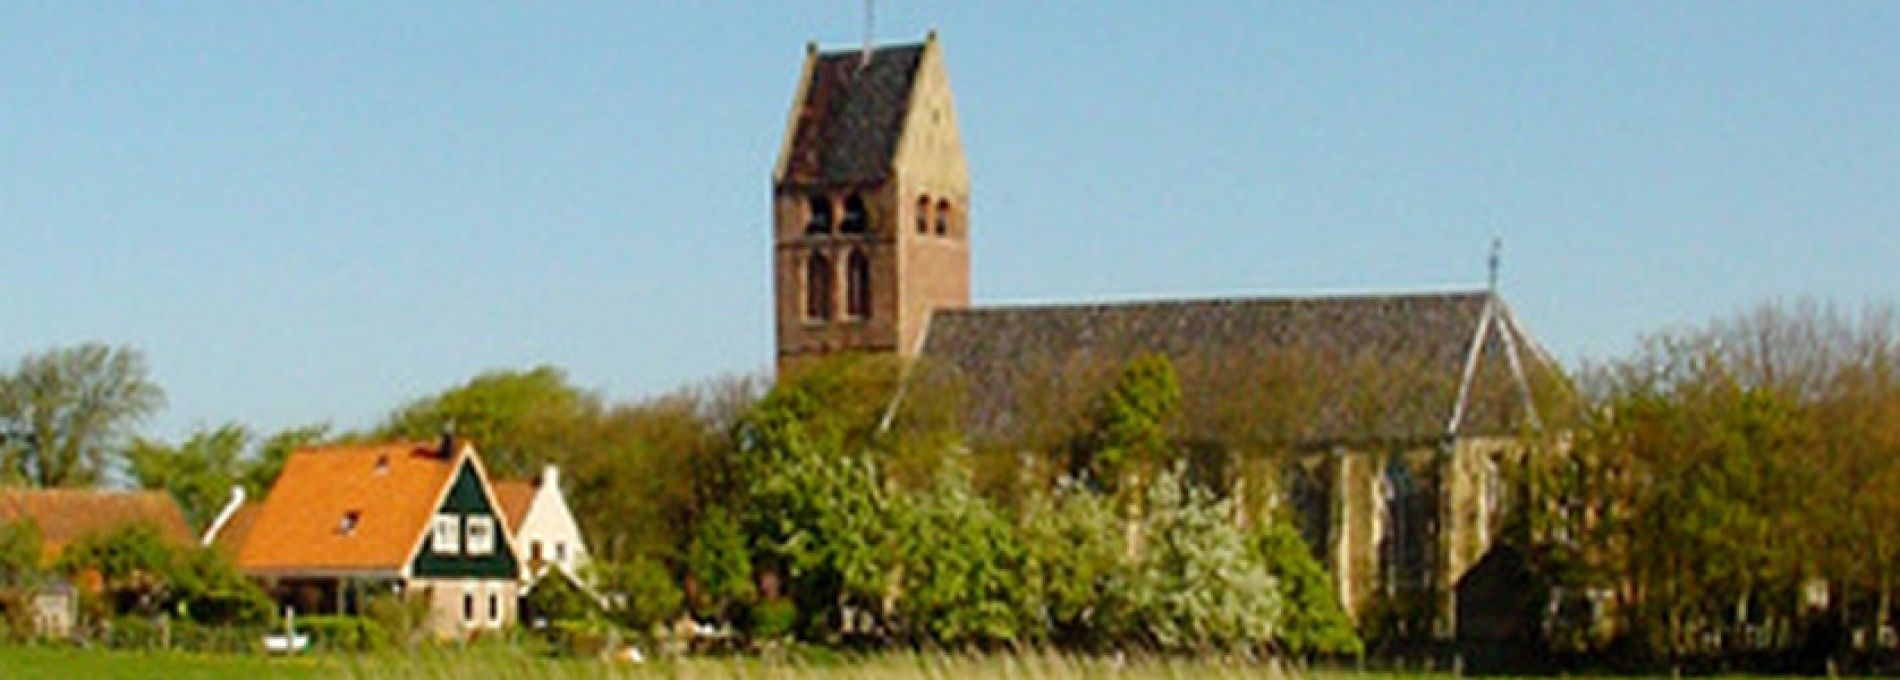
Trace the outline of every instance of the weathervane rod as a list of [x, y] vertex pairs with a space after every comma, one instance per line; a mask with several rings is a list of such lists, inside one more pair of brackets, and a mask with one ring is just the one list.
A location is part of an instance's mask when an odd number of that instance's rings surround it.
[[1488, 289], [1495, 294], [1498, 288], [1499, 273], [1501, 262], [1501, 252], [1502, 246], [1501, 237], [1494, 236], [1487, 260], [1488, 276]]
[[863, 42], [860, 67], [868, 65], [871, 60], [874, 49], [875, 37], [874, 26], [875, 6], [875, 0], [865, 0], [865, 33]]

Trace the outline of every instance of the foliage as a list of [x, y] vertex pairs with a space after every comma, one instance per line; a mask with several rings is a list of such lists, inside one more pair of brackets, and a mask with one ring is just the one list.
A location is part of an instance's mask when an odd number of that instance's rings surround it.
[[41, 535], [37, 525], [29, 518], [20, 518], [0, 524], [0, 587], [9, 586], [31, 585], [39, 581], [44, 572], [42, 558]]
[[55, 349], [24, 357], [13, 372], [0, 375], [0, 431], [12, 434], [0, 444], [0, 466], [5, 475], [36, 487], [86, 486], [104, 479], [131, 426], [164, 404], [164, 391], [149, 379], [143, 354], [131, 348], [113, 348], [96, 342]]
[[1328, 654], [1358, 654], [1364, 648], [1349, 619], [1341, 606], [1329, 576], [1296, 530], [1283, 519], [1271, 519], [1256, 526], [1248, 538], [1251, 550], [1278, 581], [1283, 613], [1276, 640], [1284, 651], [1297, 655]]
[[392, 641], [390, 634], [379, 622], [363, 616], [325, 615], [298, 617], [296, 624], [299, 631], [310, 635], [314, 644], [326, 649], [340, 651], [365, 652], [375, 651], [387, 647]]
[[1156, 464], [1165, 464], [1173, 449], [1168, 430], [1168, 422], [1181, 400], [1181, 392], [1172, 363], [1164, 354], [1150, 353], [1136, 357], [1126, 365], [1115, 383], [1098, 397], [1091, 411], [1091, 427], [1087, 430], [1076, 467], [1106, 488], [1115, 489], [1125, 484], [1129, 476], [1149, 472]]
[[549, 622], [576, 621], [594, 617], [603, 612], [600, 603], [590, 594], [557, 569], [550, 569], [535, 583], [533, 589], [524, 597], [523, 618], [525, 624], [529, 619], [544, 619]]
[[258, 442], [247, 428], [235, 423], [228, 423], [213, 429], [196, 431], [176, 447], [144, 437], [135, 438], [126, 453], [132, 480], [142, 488], [168, 491], [178, 503], [188, 522], [202, 531], [228, 503], [232, 487], [242, 487], [250, 499], [263, 499], [293, 449], [320, 441], [328, 431], [326, 424], [285, 430]]
[[242, 574], [223, 554], [208, 548], [192, 547], [173, 552], [164, 573], [169, 589], [169, 600], [174, 610], [185, 620], [214, 624], [259, 624], [268, 622], [273, 614], [273, 603], [254, 581]]
[[1027, 626], [1021, 613], [1029, 609], [1023, 579], [1029, 557], [1012, 522], [994, 504], [975, 494], [966, 471], [947, 465], [933, 488], [903, 497], [898, 514], [897, 548], [899, 552], [897, 614], [915, 636], [924, 636], [943, 645], [1010, 642], [1025, 636]]
[[587, 421], [596, 416], [601, 408], [598, 397], [570, 385], [564, 372], [548, 365], [524, 371], [501, 371], [485, 373], [460, 386], [415, 401], [396, 410], [375, 432], [378, 437], [430, 440], [448, 431], [477, 443], [491, 472], [503, 477], [528, 475], [544, 463], [568, 459], [575, 436], [587, 432]]
[[1025, 584], [1050, 641], [1066, 646], [1101, 647], [1124, 632], [1103, 608], [1120, 578], [1119, 570], [1127, 553], [1124, 528], [1105, 498], [1067, 482], [1060, 484], [1053, 495], [1040, 494], [1026, 505], [1022, 521], [1022, 543], [1030, 555]]
[[688, 553], [688, 571], [695, 585], [695, 609], [700, 615], [722, 621], [729, 621], [739, 607], [749, 604], [756, 596], [750, 556], [737, 520], [723, 507], [715, 506], [704, 511]]
[[1265, 644], [1274, 638], [1283, 606], [1275, 579], [1249, 548], [1241, 530], [1232, 520], [1231, 501], [1218, 499], [1203, 487], [1186, 482], [1181, 469], [1165, 471], [1148, 485], [1137, 553], [1114, 593], [1115, 606], [1129, 614], [1145, 640], [1161, 649], [1203, 651], [1245, 648]]
[[89, 532], [78, 537], [63, 550], [56, 566], [59, 571], [70, 576], [89, 571], [97, 571], [108, 593], [140, 596], [148, 609], [157, 605], [151, 596], [164, 587], [166, 577], [171, 569], [172, 549], [156, 527], [146, 523], [132, 523], [105, 531]]
[[761, 600], [753, 605], [750, 612], [751, 626], [749, 633], [756, 639], [767, 640], [780, 638], [791, 635], [794, 631], [798, 618], [796, 606], [788, 599], [782, 598]]
[[628, 563], [616, 565], [596, 563], [601, 576], [602, 587], [607, 593], [611, 605], [607, 613], [615, 622], [635, 631], [648, 631], [656, 625], [670, 621], [680, 613], [683, 596], [671, 572], [658, 562], [647, 558], [637, 558]]

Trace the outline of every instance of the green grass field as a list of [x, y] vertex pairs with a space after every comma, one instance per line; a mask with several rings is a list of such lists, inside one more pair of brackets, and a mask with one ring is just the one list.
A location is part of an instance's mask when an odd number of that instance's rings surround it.
[[888, 678], [1284, 678], [1289, 676], [1268, 665], [1239, 665], [1212, 661], [1146, 661], [1123, 664], [1107, 659], [1053, 655], [991, 655], [979, 656], [897, 653], [813, 662], [780, 662], [749, 658], [695, 658], [639, 664], [612, 664], [592, 659], [554, 659], [503, 645], [462, 650], [449, 649], [366, 655], [317, 655], [288, 658], [172, 652], [140, 652], [54, 647], [0, 647], [0, 678], [103, 680], [118, 678], [240, 678], [246, 680], [317, 678], [841, 678], [883, 679]]

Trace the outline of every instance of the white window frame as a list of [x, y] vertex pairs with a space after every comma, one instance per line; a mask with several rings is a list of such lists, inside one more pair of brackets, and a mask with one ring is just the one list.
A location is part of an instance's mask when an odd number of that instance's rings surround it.
[[451, 555], [460, 554], [462, 549], [462, 524], [460, 515], [446, 513], [435, 515], [432, 527], [432, 551], [438, 554]]
[[495, 550], [496, 538], [494, 517], [486, 515], [469, 515], [465, 521], [465, 534], [464, 549], [466, 554], [472, 556], [485, 556], [493, 554]]

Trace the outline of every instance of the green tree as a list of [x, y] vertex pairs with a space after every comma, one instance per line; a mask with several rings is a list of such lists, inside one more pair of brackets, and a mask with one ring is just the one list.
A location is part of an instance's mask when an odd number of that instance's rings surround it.
[[464, 384], [412, 402], [396, 410], [374, 433], [376, 437], [432, 440], [447, 431], [476, 442], [491, 470], [503, 477], [522, 476], [535, 472], [542, 463], [567, 461], [579, 437], [585, 437], [602, 408], [598, 397], [569, 384], [566, 374], [558, 368], [543, 366], [524, 371], [499, 371], [484, 373]]
[[1085, 433], [1076, 467], [1078, 472], [1088, 475], [1106, 488], [1117, 489], [1136, 482], [1145, 474], [1151, 474], [1155, 466], [1168, 464], [1174, 452], [1169, 433], [1169, 422], [1181, 400], [1181, 390], [1172, 363], [1164, 354], [1150, 353], [1135, 357], [1125, 366], [1114, 384], [1099, 396], [1091, 410], [1090, 427]]
[[248, 431], [237, 424], [227, 424], [212, 430], [199, 430], [176, 447], [144, 438], [135, 438], [127, 453], [132, 480], [143, 488], [169, 491], [192, 526], [200, 530], [227, 503], [233, 486], [239, 483], [245, 468], [245, 451], [250, 439]]
[[1048, 639], [1060, 645], [1101, 648], [1125, 632], [1103, 607], [1113, 597], [1110, 591], [1116, 587], [1127, 551], [1124, 531], [1110, 503], [1102, 496], [1066, 482], [1059, 485], [1053, 494], [1039, 494], [1025, 505], [1021, 519], [1022, 542], [1030, 555], [1025, 585]]
[[1187, 482], [1181, 469], [1165, 470], [1147, 487], [1140, 542], [1117, 587], [1109, 591], [1115, 595], [1111, 606], [1135, 623], [1141, 641], [1161, 649], [1204, 652], [1241, 649], [1267, 644], [1275, 638], [1282, 610], [1278, 584], [1248, 545], [1242, 530], [1233, 523], [1231, 502], [1215, 498], [1206, 488]]
[[27, 517], [0, 524], [0, 586], [19, 585], [29, 585], [38, 581], [44, 574], [41, 534], [36, 523]]
[[694, 609], [700, 614], [718, 621], [730, 621], [739, 608], [750, 604], [756, 596], [750, 557], [745, 538], [736, 519], [723, 507], [715, 506], [704, 510], [688, 552], [688, 570], [696, 586]]
[[632, 630], [644, 632], [652, 629], [655, 625], [667, 622], [679, 614], [683, 596], [671, 571], [658, 561], [643, 557], [639, 557], [623, 564], [596, 564], [601, 583], [612, 604], [607, 612], [616, 622]]
[[133, 425], [164, 404], [163, 390], [149, 379], [143, 354], [131, 348], [113, 348], [96, 342], [25, 356], [13, 372], [0, 376], [0, 429], [11, 433], [0, 450], [0, 462], [6, 474], [35, 487], [90, 486], [102, 480]]
[[1288, 522], [1276, 518], [1258, 524], [1249, 537], [1252, 551], [1276, 580], [1284, 614], [1278, 627], [1277, 642], [1284, 651], [1298, 655], [1327, 654], [1358, 654], [1362, 649], [1362, 644], [1339, 601], [1330, 576], [1312, 555], [1306, 542]]
[[899, 502], [897, 544], [900, 557], [895, 572], [900, 575], [896, 607], [898, 618], [909, 626], [913, 635], [924, 636], [943, 645], [992, 644], [1018, 641], [1036, 621], [1023, 616], [1031, 607], [1030, 592], [1023, 580], [1030, 559], [1013, 523], [994, 504], [974, 493], [967, 471], [956, 465], [946, 465], [936, 484], [926, 490], [905, 495]]
[[232, 487], [242, 487], [249, 498], [262, 500], [292, 450], [319, 441], [327, 431], [327, 426], [320, 425], [288, 429], [257, 443], [249, 430], [234, 422], [213, 429], [196, 431], [177, 446], [146, 438], [135, 438], [127, 452], [128, 467], [133, 482], [142, 488], [168, 491], [179, 504], [187, 520], [200, 531], [227, 505]]

